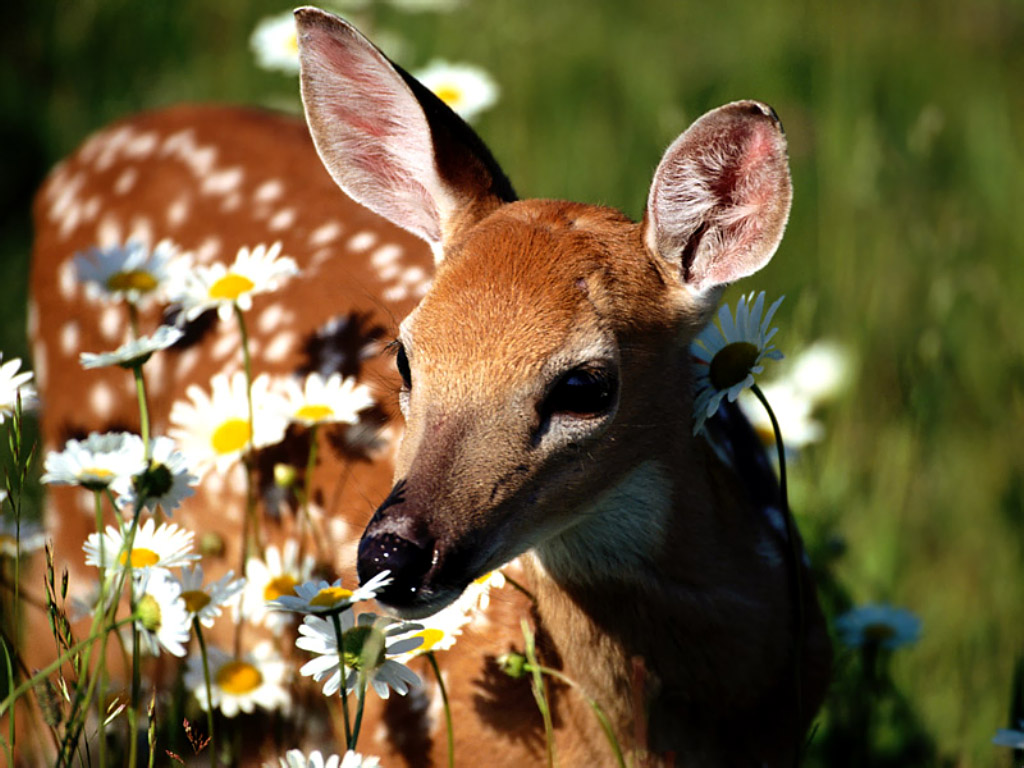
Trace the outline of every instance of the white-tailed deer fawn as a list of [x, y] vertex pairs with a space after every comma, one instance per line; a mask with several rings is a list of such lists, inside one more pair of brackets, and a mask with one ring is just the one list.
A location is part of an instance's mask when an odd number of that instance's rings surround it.
[[[330, 365], [371, 384], [382, 404], [369, 421], [377, 430], [400, 430], [394, 392], [405, 422], [397, 453], [333, 441], [316, 471], [322, 506], [338, 522], [330, 556], [336, 569], [367, 579], [387, 567], [395, 578], [380, 599], [405, 617], [426, 616], [452, 602], [471, 581], [521, 555], [519, 576], [533, 600], [509, 588], [493, 598], [486, 625], [471, 631], [442, 658], [453, 700], [457, 763], [519, 766], [540, 763], [544, 736], [525, 681], [504, 680], [495, 657], [522, 645], [521, 616], [534, 623], [544, 660], [576, 681], [603, 706], [623, 747], [675, 755], [675, 765], [786, 765], [824, 694], [830, 657], [828, 638], [809, 577], [801, 564], [804, 636], [798, 644], [787, 541], [773, 523], [779, 492], [741, 417], [728, 408], [716, 426], [732, 443], [724, 459], [693, 433], [689, 342], [711, 315], [724, 284], [755, 272], [769, 260], [782, 237], [791, 197], [785, 139], [773, 110], [755, 101], [734, 102], [704, 115], [672, 144], [657, 167], [642, 223], [596, 205], [516, 198], [511, 185], [474, 132], [345, 22], [316, 9], [297, 10], [305, 107], [315, 149], [346, 199], [322, 171], [302, 125], [288, 118], [242, 109], [183, 108], [139, 116], [96, 135], [53, 173], [37, 202], [32, 318], [48, 448], [72, 434], [136, 422], [128, 382], [121, 371], [81, 372], [77, 352], [104, 349], [121, 340], [126, 325], [117, 310], [97, 313], [68, 274], [73, 254], [97, 243], [137, 236], [172, 239], [201, 259], [230, 258], [239, 246], [281, 240], [301, 275], [253, 308], [256, 370], [285, 374]], [[363, 751], [384, 754], [384, 764], [443, 765], [447, 749], [436, 710], [393, 699], [370, 716]], [[167, 354], [152, 376], [155, 429], [165, 431], [171, 403], [221, 369], [238, 366], [228, 334], [205, 324]], [[563, 765], [608, 765], [611, 753], [584, 699], [568, 688], [552, 691], [558, 757]], [[175, 518], [197, 532], [217, 532], [228, 542], [224, 569], [238, 562], [239, 487], [209, 481]], [[53, 525], [61, 555], [78, 553], [89, 516], [64, 511]], [[367, 341], [386, 341], [390, 326], [396, 358], [360, 359]], [[71, 494], [57, 490], [52, 508], [74, 507]], [[288, 456], [281, 448], [261, 468]]]

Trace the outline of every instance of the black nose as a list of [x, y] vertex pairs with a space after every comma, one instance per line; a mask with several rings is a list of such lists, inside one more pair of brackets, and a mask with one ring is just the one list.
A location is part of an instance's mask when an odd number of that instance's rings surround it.
[[424, 547], [393, 533], [383, 533], [363, 537], [359, 545], [357, 569], [361, 584], [382, 571], [391, 571], [392, 582], [377, 593], [378, 599], [385, 604], [399, 608], [416, 602], [419, 590], [423, 585], [424, 578], [433, 564], [433, 546]]

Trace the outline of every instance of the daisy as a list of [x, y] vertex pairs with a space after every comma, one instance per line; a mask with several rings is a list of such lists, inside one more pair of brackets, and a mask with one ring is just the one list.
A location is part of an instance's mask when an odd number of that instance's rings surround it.
[[293, 594], [283, 594], [267, 603], [267, 609], [292, 611], [306, 613], [329, 613], [344, 610], [357, 602], [373, 599], [377, 591], [391, 582], [390, 571], [383, 571], [373, 577], [365, 584], [353, 590], [342, 588], [340, 578], [331, 584], [323, 580], [315, 580], [296, 585]]
[[47, 455], [44, 466], [45, 472], [41, 479], [42, 483], [60, 485], [79, 485], [94, 491], [104, 490], [117, 482], [121, 485], [146, 468], [144, 444], [139, 436], [128, 433], [91, 433], [85, 441], [68, 440], [62, 452], [51, 452]]
[[413, 75], [449, 107], [465, 120], [470, 121], [483, 111], [493, 106], [498, 100], [499, 88], [496, 82], [485, 70], [470, 64], [454, 64], [439, 60], [434, 60]]
[[233, 263], [229, 268], [218, 262], [208, 266], [198, 266], [193, 270], [184, 274], [176, 286], [173, 299], [182, 305], [184, 321], [192, 321], [208, 309], [217, 308], [219, 316], [224, 321], [230, 319], [235, 305], [246, 311], [252, 308], [252, 296], [273, 291], [287, 278], [295, 275], [298, 271], [295, 261], [289, 257], [280, 257], [282, 245], [278, 242], [268, 248], [261, 244], [250, 250], [244, 246], [239, 250]]
[[140, 497], [144, 508], [154, 511], [159, 508], [169, 516], [178, 508], [183, 500], [195, 494], [193, 488], [198, 482], [198, 477], [191, 473], [187, 457], [177, 449], [173, 440], [164, 436], [157, 436], [150, 441], [150, 461], [148, 469], [130, 479], [120, 477], [112, 484], [112, 488], [119, 496], [119, 503], [138, 509]]
[[[360, 673], [364, 674], [380, 698], [387, 699], [391, 688], [400, 695], [405, 695], [411, 686], [420, 686], [420, 677], [392, 657], [402, 656], [422, 644], [423, 639], [415, 635], [423, 626], [365, 612], [355, 619], [352, 610], [342, 612], [339, 618], [342, 631], [342, 655], [345, 661], [346, 676], [345, 680], [346, 692], [356, 687]], [[298, 630], [302, 636], [296, 640], [296, 646], [319, 655], [300, 668], [300, 673], [317, 681], [328, 678], [323, 687], [323, 695], [330, 696], [340, 689], [341, 679], [337, 638], [333, 622], [320, 616], [307, 615]]]
[[122, 345], [113, 352], [101, 353], [80, 353], [79, 360], [83, 368], [89, 369], [117, 365], [127, 369], [138, 367], [147, 362], [154, 352], [166, 349], [176, 343], [185, 334], [179, 329], [172, 326], [159, 326], [151, 336], [142, 336], [129, 341]]
[[[279, 768], [379, 768], [381, 758], [362, 755], [351, 750], [347, 751], [343, 757], [334, 754], [325, 759], [318, 749], [306, 754], [298, 749], [288, 750], [284, 758], [279, 758]], [[274, 768], [273, 764], [268, 764], [268, 768]]]
[[706, 420], [716, 412], [723, 398], [735, 401], [742, 390], [754, 385], [754, 375], [764, 372], [762, 362], [766, 359], [780, 360], [783, 354], [769, 343], [779, 329], [768, 327], [784, 296], [774, 302], [761, 319], [766, 295], [762, 292], [755, 297], [753, 293], [739, 298], [735, 320], [728, 305], [723, 305], [718, 314], [719, 324], [710, 323], [700, 333], [691, 345], [691, 352], [695, 365], [694, 435], [700, 433]]
[[[0, 424], [3, 424], [5, 419], [13, 413], [19, 398], [23, 409], [34, 409], [38, 403], [36, 390], [31, 381], [33, 374], [30, 370], [18, 373], [21, 363], [20, 358], [13, 358], [4, 363], [0, 364]], [[0, 353], [0, 362], [4, 358]]]
[[[771, 405], [774, 414], [779, 424], [787, 454], [821, 440], [824, 435], [824, 428], [820, 422], [813, 418], [814, 403], [797, 389], [787, 377], [779, 380], [761, 385], [762, 392]], [[744, 390], [737, 401], [764, 446], [775, 446], [774, 428], [766, 410], [754, 395]]]
[[272, 544], [265, 549], [265, 559], [250, 557], [246, 564], [246, 587], [240, 599], [242, 616], [257, 624], [261, 622], [277, 634], [291, 621], [290, 615], [268, 610], [267, 603], [288, 595], [294, 596], [296, 587], [310, 579], [314, 563], [313, 555], [307, 554], [300, 564], [298, 556], [298, 542], [292, 538], [284, 542], [283, 551]]
[[281, 397], [287, 420], [309, 426], [326, 423], [341, 422], [352, 424], [358, 423], [358, 412], [370, 407], [375, 403], [368, 387], [356, 383], [354, 378], [343, 378], [338, 372], [325, 379], [319, 373], [313, 373], [306, 377], [303, 387], [293, 379], [285, 379], [279, 383]]
[[85, 283], [86, 293], [91, 299], [112, 301], [124, 300], [137, 305], [143, 306], [153, 299], [161, 297], [176, 277], [178, 270], [187, 266], [187, 257], [179, 257], [177, 247], [168, 240], [162, 240], [150, 251], [142, 241], [131, 240], [124, 245], [114, 245], [107, 248], [92, 248], [85, 252], [75, 255], [74, 262], [79, 280]]
[[914, 613], [902, 608], [896, 608], [886, 605], [866, 605], [849, 611], [836, 619], [835, 626], [842, 642], [850, 647], [877, 646], [890, 650], [915, 642], [920, 634], [921, 621]]
[[849, 378], [851, 365], [849, 352], [841, 345], [831, 340], [818, 340], [794, 358], [788, 377], [795, 389], [816, 405], [833, 398], [843, 390]]
[[215, 618], [221, 615], [223, 606], [232, 600], [245, 587], [245, 578], [233, 580], [234, 572], [229, 570], [220, 580], [203, 586], [204, 575], [202, 565], [182, 566], [180, 571], [181, 575], [182, 595], [191, 620], [197, 618], [204, 627], [212, 627]]
[[109, 567], [116, 563], [121, 566], [129, 564], [134, 569], [168, 568], [181, 565], [199, 559], [200, 555], [191, 553], [194, 534], [173, 524], [162, 524], [158, 527], [153, 519], [149, 518], [137, 528], [130, 553], [124, 551], [125, 539], [116, 527], [108, 526], [105, 534], [91, 533], [83, 546], [86, 556], [86, 565], [100, 566], [101, 562]]
[[999, 729], [992, 741], [993, 745], [1008, 747], [1019, 750], [1024, 749], [1024, 719], [1018, 722], [1021, 730], [1005, 729]]
[[250, 432], [246, 377], [243, 372], [236, 372], [230, 378], [224, 374], [216, 374], [211, 381], [211, 395], [195, 384], [185, 390], [189, 401], [178, 401], [171, 407], [169, 435], [181, 446], [182, 451], [194, 461], [200, 476], [213, 466], [221, 474], [231, 467], [245, 452], [251, 442], [255, 449], [281, 442], [285, 434], [287, 423], [281, 416], [280, 399], [270, 393], [270, 378], [265, 374], [258, 375], [252, 383], [253, 428]]
[[181, 594], [181, 585], [170, 572], [162, 568], [146, 569], [134, 589], [136, 620], [135, 624], [144, 648], [149, 654], [157, 656], [161, 646], [174, 656], [183, 657], [186, 653], [184, 645], [189, 641], [190, 616]]
[[[285, 686], [288, 681], [287, 664], [276, 652], [269, 640], [259, 644], [241, 658], [236, 658], [215, 647], [208, 648], [208, 659], [211, 682], [210, 691], [213, 706], [219, 709], [225, 717], [235, 717], [239, 712], [252, 713], [257, 706], [268, 711], [280, 709], [287, 710], [292, 700]], [[186, 686], [191, 689], [202, 709], [208, 711], [207, 688], [204, 677], [202, 657], [195, 655], [189, 658], [185, 679]]]
[[[22, 519], [18, 526], [14, 518], [5, 515], [0, 517], [0, 554], [12, 558], [17, 557], [19, 552], [23, 555], [39, 550], [45, 545], [46, 537], [44, 530], [39, 523]], [[0, 502], [6, 496], [6, 492], [0, 490]]]
[[282, 13], [263, 18], [256, 26], [250, 38], [250, 44], [259, 66], [268, 70], [275, 70], [288, 74], [299, 74], [299, 62], [297, 32], [293, 12], [287, 11]]

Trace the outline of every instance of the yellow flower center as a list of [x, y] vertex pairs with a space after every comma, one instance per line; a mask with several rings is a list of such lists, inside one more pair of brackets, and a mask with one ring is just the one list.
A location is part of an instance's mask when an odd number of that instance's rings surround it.
[[209, 289], [209, 298], [214, 299], [235, 301], [244, 293], [254, 288], [254, 283], [246, 277], [235, 273], [230, 272], [212, 284]]
[[896, 634], [895, 629], [890, 625], [882, 623], [875, 623], [869, 625], [864, 628], [864, 633], [865, 641], [871, 643], [880, 643], [892, 637]]
[[743, 381], [756, 364], [759, 351], [757, 346], [749, 342], [735, 342], [728, 344], [716, 353], [710, 364], [709, 376], [711, 384], [719, 391], [727, 389]]
[[193, 613], [198, 613], [211, 602], [211, 598], [204, 590], [189, 590], [182, 592], [182, 597], [185, 603], [187, 610]]
[[441, 85], [434, 91], [436, 96], [449, 106], [455, 105], [462, 101], [462, 90], [453, 85]]
[[214, 431], [211, 438], [211, 445], [217, 454], [223, 455], [242, 450], [248, 444], [251, 435], [248, 420], [239, 418], [230, 418], [222, 422]]
[[419, 636], [423, 638], [423, 643], [413, 650], [417, 653], [424, 653], [430, 650], [445, 637], [444, 632], [435, 628], [425, 628], [425, 629], [413, 635], [413, 637]]
[[319, 404], [305, 404], [298, 409], [295, 413], [294, 418], [298, 420], [310, 422], [321, 422], [333, 416], [335, 411], [327, 405]]
[[486, 573], [480, 577], [474, 580], [474, 584], [478, 585], [482, 585], [486, 583], [491, 577], [494, 572], [492, 571]]
[[152, 274], [144, 270], [135, 269], [117, 272], [111, 275], [107, 281], [107, 288], [112, 291], [122, 291], [135, 290], [141, 293], [148, 293], [157, 287], [158, 281]]
[[317, 594], [310, 602], [310, 606], [323, 607], [330, 607], [350, 598], [353, 593], [349, 590], [335, 586], [321, 589]]
[[286, 49], [289, 53], [298, 56], [298, 46], [297, 33], [292, 33], [287, 39], [285, 45]]
[[81, 470], [80, 475], [84, 477], [88, 477], [92, 479], [108, 480], [113, 478], [114, 472], [108, 469], [96, 467], [86, 467]]
[[233, 660], [224, 664], [217, 672], [215, 677], [217, 685], [226, 693], [237, 695], [249, 693], [257, 689], [263, 683], [263, 676], [255, 666], [247, 662], [239, 660]]
[[266, 601], [273, 600], [284, 595], [295, 595], [295, 591], [298, 581], [290, 575], [284, 574], [271, 579], [264, 588], [263, 594]]
[[[152, 566], [159, 562], [160, 556], [155, 552], [149, 549], [143, 548], [133, 548], [130, 553], [130, 563], [132, 568], [140, 568]], [[120, 565], [124, 566], [129, 560], [129, 553], [122, 553], [119, 559]]]

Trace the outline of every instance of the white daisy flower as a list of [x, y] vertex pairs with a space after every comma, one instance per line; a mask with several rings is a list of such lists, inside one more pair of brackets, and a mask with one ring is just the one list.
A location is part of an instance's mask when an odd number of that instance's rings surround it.
[[178, 341], [185, 334], [179, 329], [172, 326], [159, 326], [151, 336], [141, 336], [127, 342], [112, 352], [102, 353], [94, 353], [84, 352], [79, 355], [80, 364], [86, 369], [96, 368], [117, 365], [127, 369], [133, 368], [145, 364], [154, 352], [166, 349]]
[[893, 607], [886, 605], [866, 605], [851, 610], [836, 619], [835, 626], [840, 638], [844, 644], [850, 647], [859, 647], [873, 645], [890, 650], [915, 642], [920, 635], [921, 621], [916, 615], [906, 609]]
[[[268, 640], [256, 646], [242, 658], [236, 658], [215, 647], [208, 647], [208, 659], [211, 682], [210, 691], [213, 706], [217, 708], [227, 717], [235, 717], [240, 711], [250, 715], [257, 706], [267, 711], [280, 710], [288, 711], [291, 701], [290, 696], [285, 686], [288, 682], [288, 669], [286, 661], [278, 655]], [[195, 654], [189, 658], [184, 683], [193, 693], [204, 712], [208, 709], [207, 692], [201, 655]]]
[[470, 121], [482, 112], [496, 104], [500, 91], [496, 81], [483, 69], [470, 64], [455, 64], [440, 60], [434, 60], [421, 70], [415, 72], [414, 76], [448, 106], [465, 120]]
[[295, 596], [295, 587], [310, 580], [315, 560], [309, 553], [299, 562], [297, 540], [289, 539], [284, 542], [283, 551], [274, 545], [267, 546], [264, 559], [250, 557], [246, 564], [246, 587], [240, 599], [242, 616], [255, 624], [262, 623], [277, 634], [291, 622], [291, 617], [286, 614], [268, 609], [268, 602], [290, 595]]
[[151, 568], [146, 570], [136, 584], [134, 591], [137, 618], [135, 622], [143, 648], [152, 655], [159, 655], [161, 646], [174, 656], [183, 657], [187, 653], [185, 648], [190, 636], [190, 615], [181, 596], [181, 585], [170, 572], [162, 568]]
[[324, 580], [313, 580], [294, 586], [294, 594], [284, 594], [267, 602], [266, 608], [273, 610], [282, 610], [306, 613], [328, 613], [344, 610], [357, 602], [373, 599], [377, 591], [391, 582], [390, 571], [383, 571], [370, 579], [367, 583], [352, 590], [344, 589], [339, 578], [332, 585]]
[[809, 346], [794, 358], [787, 377], [796, 391], [816, 405], [833, 398], [843, 390], [849, 378], [851, 365], [850, 356], [846, 348], [837, 342], [829, 340], [819, 340]]
[[298, 50], [297, 31], [293, 13], [287, 10], [286, 12], [263, 18], [256, 26], [250, 38], [250, 45], [256, 58], [257, 64], [263, 69], [280, 71], [287, 74], [298, 74], [300, 68]]
[[[19, 396], [23, 410], [34, 409], [38, 404], [37, 392], [31, 381], [33, 374], [30, 370], [18, 373], [21, 363], [20, 358], [13, 358], [4, 363], [0, 364], [0, 424], [14, 412]], [[0, 353], [0, 362], [4, 358]]]
[[[342, 612], [339, 618], [342, 634], [342, 654], [345, 661], [345, 678], [346, 692], [356, 688], [360, 672], [366, 675], [368, 681], [380, 698], [387, 699], [391, 688], [400, 695], [405, 695], [411, 687], [420, 685], [420, 677], [394, 658], [405, 654], [422, 644], [423, 638], [416, 634], [423, 626], [365, 612], [355, 618], [352, 610]], [[337, 639], [333, 621], [314, 615], [307, 615], [299, 629], [301, 636], [295, 646], [319, 655], [300, 668], [300, 674], [313, 677], [316, 682], [327, 678], [323, 688], [324, 695], [331, 696], [340, 689], [341, 679]]]
[[735, 402], [741, 391], [754, 384], [754, 375], [764, 372], [762, 362], [766, 359], [780, 360], [783, 354], [769, 343], [779, 329], [768, 327], [784, 297], [774, 302], [762, 319], [765, 297], [765, 292], [756, 295], [752, 293], [738, 300], [735, 320], [727, 304], [721, 307], [718, 314], [719, 324], [710, 323], [700, 332], [690, 347], [695, 369], [694, 434], [701, 433], [705, 420], [715, 414], [724, 396]]
[[123, 300], [142, 306], [157, 298], [161, 298], [170, 283], [174, 282], [179, 269], [187, 268], [188, 257], [179, 256], [177, 247], [168, 240], [161, 241], [151, 250], [140, 240], [132, 240], [124, 245], [116, 245], [106, 248], [92, 248], [84, 253], [76, 254], [74, 260], [79, 280], [85, 283], [86, 293], [91, 299], [112, 301]]
[[217, 308], [219, 316], [223, 321], [231, 318], [234, 304], [246, 311], [252, 308], [252, 296], [273, 291], [289, 277], [294, 276], [298, 271], [295, 261], [289, 257], [280, 257], [282, 246], [279, 242], [268, 248], [262, 243], [251, 250], [243, 246], [238, 252], [234, 262], [229, 268], [218, 262], [208, 266], [199, 266], [183, 275], [175, 287], [173, 299], [182, 305], [182, 321], [192, 321], [208, 309]]
[[191, 619], [197, 618], [204, 627], [212, 627], [215, 618], [221, 615], [223, 606], [229, 603], [241, 592], [245, 585], [245, 578], [233, 580], [233, 571], [229, 571], [219, 580], [203, 586], [204, 575], [202, 565], [197, 565], [193, 567], [182, 566], [180, 570], [181, 576], [182, 596]]
[[123, 551], [126, 539], [115, 526], [108, 526], [105, 534], [91, 533], [82, 547], [86, 554], [86, 564], [98, 567], [103, 563], [108, 567], [130, 565], [134, 569], [168, 568], [185, 564], [199, 559], [200, 555], [191, 553], [195, 534], [174, 524], [163, 523], [158, 527], [153, 519], [149, 518], [137, 528], [130, 552]]
[[316, 373], [311, 373], [305, 380], [302, 386], [292, 378], [279, 381], [279, 390], [287, 420], [309, 426], [316, 424], [340, 422], [354, 424], [358, 422], [358, 413], [375, 403], [368, 387], [356, 383], [354, 378], [344, 378], [336, 372], [326, 379]]
[[[39, 550], [45, 545], [46, 535], [41, 525], [37, 522], [22, 519], [19, 527], [13, 516], [1, 515], [0, 520], [0, 555], [12, 558], [17, 557], [19, 551], [23, 555]], [[0, 491], [0, 503], [6, 496], [6, 491]]]
[[171, 427], [168, 434], [181, 446], [182, 452], [195, 462], [195, 469], [201, 476], [213, 466], [220, 473], [227, 471], [246, 451], [251, 440], [254, 449], [281, 442], [285, 434], [288, 422], [281, 416], [282, 407], [278, 398], [270, 392], [270, 378], [265, 374], [258, 375], [252, 383], [253, 428], [250, 434], [246, 379], [244, 373], [236, 372], [230, 378], [224, 374], [216, 374], [211, 381], [211, 395], [195, 384], [185, 390], [189, 400], [174, 402], [170, 416]]
[[343, 757], [333, 754], [325, 759], [318, 749], [306, 754], [298, 749], [288, 750], [284, 758], [280, 758], [277, 765], [266, 763], [267, 768], [379, 768], [381, 758], [362, 755], [351, 750], [347, 751]]
[[112, 488], [119, 496], [119, 504], [137, 509], [139, 504], [139, 493], [144, 494], [142, 507], [153, 511], [159, 508], [169, 516], [178, 508], [183, 500], [195, 494], [193, 488], [198, 482], [198, 477], [190, 471], [189, 462], [185, 454], [177, 449], [173, 440], [164, 436], [157, 436], [150, 441], [150, 459], [149, 468], [133, 478], [120, 477], [112, 484]]
[[[801, 449], [822, 439], [824, 435], [824, 426], [813, 417], [814, 403], [796, 389], [788, 378], [778, 380], [760, 385], [763, 394], [769, 402], [780, 427], [787, 455], [792, 451]], [[737, 401], [764, 446], [775, 446], [774, 428], [766, 410], [753, 394], [743, 391]]]
[[1008, 729], [999, 729], [991, 741], [994, 745], [1007, 747], [1020, 750], [1024, 750], [1024, 719], [1018, 722], [1020, 730]]
[[41, 479], [42, 483], [60, 485], [79, 485], [91, 490], [102, 490], [116, 483], [122, 485], [145, 468], [145, 448], [140, 436], [128, 433], [91, 433], [85, 441], [68, 440], [62, 452], [51, 452], [47, 455], [44, 466], [45, 472]]

